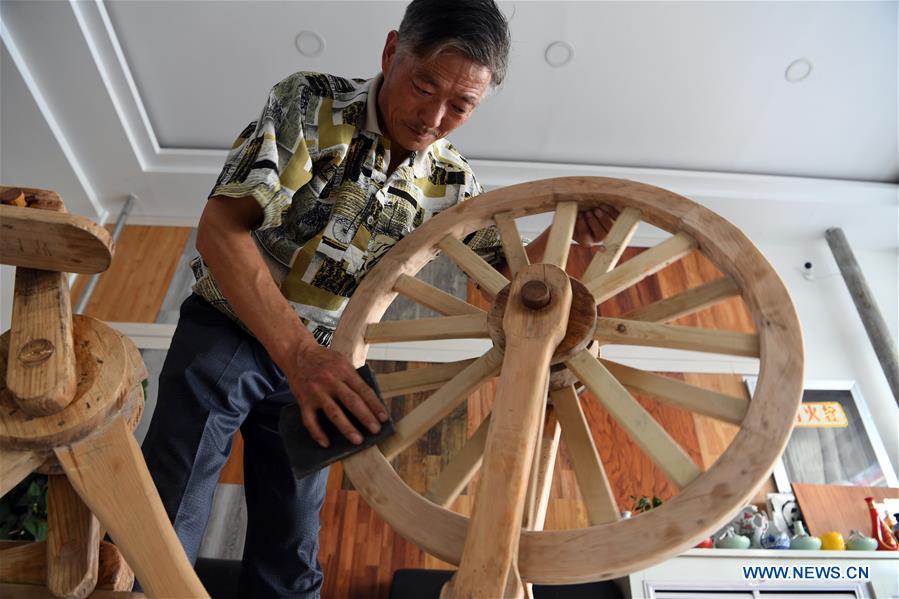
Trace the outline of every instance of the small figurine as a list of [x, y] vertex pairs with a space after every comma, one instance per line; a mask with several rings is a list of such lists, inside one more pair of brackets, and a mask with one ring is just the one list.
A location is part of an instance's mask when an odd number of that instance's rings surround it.
[[726, 530], [717, 540], [715, 544], [716, 547], [724, 549], [749, 549], [751, 542], [747, 536], [736, 534], [733, 526], [729, 526]]
[[751, 524], [751, 546], [754, 548], [763, 548], [762, 540], [768, 532], [769, 524], [768, 518], [766, 513], [760, 511], [753, 515], [750, 522]]
[[881, 518], [875, 506], [873, 497], [868, 497], [864, 499], [868, 505], [871, 517], [872, 527], [872, 537], [877, 540], [878, 545], [876, 549], [881, 550], [895, 551], [899, 550], [899, 543], [887, 524]]
[[798, 520], [794, 522], [796, 533], [790, 541], [790, 549], [799, 550], [820, 550], [822, 542], [818, 537], [808, 535], [801, 520]]
[[761, 537], [761, 547], [767, 549], [789, 549], [791, 545], [790, 537], [785, 531], [781, 531], [771, 528], [772, 532], [767, 533]]
[[846, 547], [849, 550], [873, 551], [878, 549], [878, 540], [867, 536], [857, 530], [852, 530], [849, 537]]

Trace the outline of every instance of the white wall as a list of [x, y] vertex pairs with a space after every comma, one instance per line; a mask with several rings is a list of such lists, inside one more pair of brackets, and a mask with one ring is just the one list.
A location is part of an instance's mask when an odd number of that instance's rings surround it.
[[[782, 277], [797, 308], [804, 336], [806, 380], [856, 380], [871, 413], [895, 470], [899, 473], [899, 410], [835, 261], [825, 240], [821, 239], [791, 246], [766, 244], [758, 246]], [[899, 327], [899, 251], [894, 250], [855, 250], [856, 257], [895, 341]], [[802, 264], [807, 260], [815, 263], [814, 280], [807, 280], [802, 273]]]

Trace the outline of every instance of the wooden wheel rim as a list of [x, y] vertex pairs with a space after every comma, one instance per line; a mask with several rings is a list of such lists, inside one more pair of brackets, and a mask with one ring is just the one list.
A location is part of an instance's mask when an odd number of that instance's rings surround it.
[[[547, 584], [579, 583], [612, 578], [642, 569], [690, 548], [732, 516], [746, 502], [769, 475], [787, 443], [801, 398], [803, 359], [801, 331], [793, 303], [777, 273], [743, 233], [720, 216], [686, 198], [663, 189], [631, 181], [596, 177], [566, 177], [521, 184], [493, 191], [441, 213], [398, 243], [365, 278], [354, 296], [362, 299], [350, 301], [335, 334], [332, 348], [348, 356], [357, 367], [364, 362], [368, 347], [363, 338], [366, 325], [378, 322], [396, 294], [394, 284], [401, 275], [414, 276], [437, 252], [436, 246], [447, 234], [459, 238], [491, 224], [494, 213], [509, 212], [514, 218], [551, 210], [561, 201], [576, 201], [582, 210], [606, 203], [621, 209], [629, 206], [641, 210], [642, 220], [670, 232], [683, 232], [693, 237], [701, 250], [719, 269], [737, 283], [757, 329], [760, 346], [759, 376], [755, 394], [734, 441], [712, 466], [662, 506], [632, 519], [572, 530], [522, 531], [517, 565], [524, 581]], [[365, 499], [397, 532], [440, 559], [459, 564], [469, 519], [432, 503], [406, 485], [377, 448], [370, 448], [344, 461], [346, 474]]]

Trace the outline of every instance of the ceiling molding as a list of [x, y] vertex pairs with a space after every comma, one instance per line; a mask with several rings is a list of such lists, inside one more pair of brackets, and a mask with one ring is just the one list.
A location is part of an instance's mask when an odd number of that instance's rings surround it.
[[70, 166], [91, 206], [95, 213], [94, 217], [103, 225], [109, 217], [109, 212], [99, 200], [96, 192], [65, 135], [64, 131], [55, 118], [40, 88], [30, 70], [26, 61], [19, 50], [11, 33], [4, 22], [0, 21], [0, 37], [39, 111], [46, 123], [59, 147]]
[[[815, 205], [815, 210], [828, 212], [830, 222], [840, 222], [847, 202], [851, 198], [853, 210], [892, 211], [899, 205], [899, 185], [886, 183], [719, 172], [695, 171], [562, 163], [485, 160], [475, 158], [470, 161], [480, 181], [488, 190], [533, 180], [566, 176], [596, 176], [628, 179], [660, 187], [685, 196], [720, 212], [727, 218], [761, 202], [770, 202], [770, 211], [777, 211], [786, 203], [796, 206]], [[189, 149], [160, 147], [146, 108], [103, 0], [87, 3], [70, 0], [71, 6], [122, 126], [143, 172], [157, 174], [186, 174], [214, 178], [219, 172], [227, 154], [225, 149]], [[197, 220], [189, 216], [170, 217], [163, 214], [150, 214], [142, 217], [133, 216], [129, 222], [147, 224], [164, 224], [172, 226], [194, 226]], [[649, 231], [642, 233], [637, 243], [652, 245], [659, 237]]]

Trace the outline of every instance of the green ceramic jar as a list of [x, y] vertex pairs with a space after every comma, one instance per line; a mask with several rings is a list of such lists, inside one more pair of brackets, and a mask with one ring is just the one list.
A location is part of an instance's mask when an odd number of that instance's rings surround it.
[[790, 545], [790, 549], [795, 550], [819, 550], [821, 547], [821, 540], [817, 537], [808, 535], [801, 521], [796, 521], [795, 526], [796, 534], [791, 538]]

